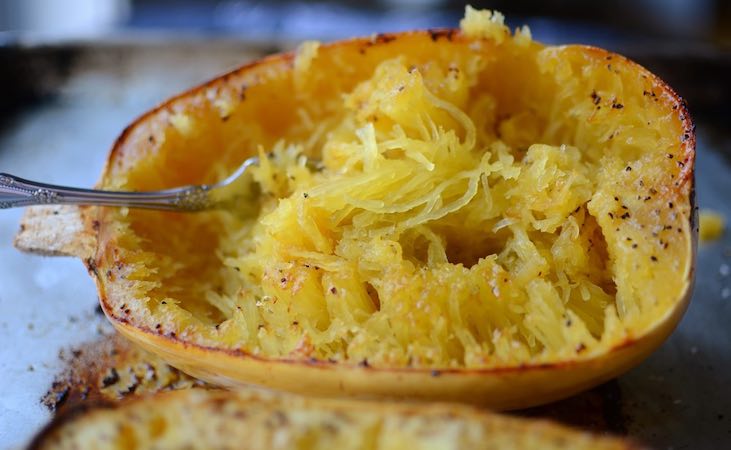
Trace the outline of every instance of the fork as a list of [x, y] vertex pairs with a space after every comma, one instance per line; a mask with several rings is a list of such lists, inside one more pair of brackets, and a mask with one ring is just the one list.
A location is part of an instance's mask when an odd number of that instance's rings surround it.
[[133, 192], [86, 189], [54, 185], [27, 180], [10, 174], [0, 173], [0, 209], [38, 205], [89, 205], [140, 208], [184, 212], [191, 212], [226, 207], [238, 199], [248, 190], [244, 187], [248, 184], [244, 176], [249, 168], [259, 163], [259, 157], [249, 157], [234, 172], [222, 181], [208, 185], [191, 185], [156, 191]]

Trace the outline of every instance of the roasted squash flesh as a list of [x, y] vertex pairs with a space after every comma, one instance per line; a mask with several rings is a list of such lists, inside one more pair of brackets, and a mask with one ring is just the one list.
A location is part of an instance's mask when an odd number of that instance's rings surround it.
[[127, 450], [157, 448], [274, 449], [378, 449], [382, 450], [410, 448], [417, 449], [577, 449], [614, 450], [639, 448], [629, 442], [583, 433], [543, 421], [503, 417], [460, 405], [438, 404], [426, 406], [422, 405], [313, 399], [287, 395], [268, 395], [263, 393], [208, 391], [193, 389], [162, 394], [146, 399], [139, 399], [113, 407], [90, 409], [57, 421], [38, 437], [30, 448], [50, 450], [101, 448]]
[[220, 180], [247, 157], [258, 155], [261, 163], [251, 173], [255, 199], [241, 209], [190, 214], [104, 209], [100, 216], [99, 245], [94, 264], [107, 314], [116, 321], [175, 340], [265, 360], [313, 361], [346, 366], [412, 370], [502, 369], [596, 359], [641, 338], [672, 317], [662, 334], [667, 335], [682, 314], [691, 284], [694, 241], [691, 219], [694, 148], [692, 125], [683, 104], [669, 88], [650, 73], [618, 55], [584, 46], [547, 47], [532, 40], [526, 28], [511, 34], [498, 15], [469, 10], [461, 31], [417, 32], [326, 45], [304, 44], [294, 56], [278, 56], [239, 70], [173, 100], [145, 116], [119, 139], [101, 183], [105, 188], [144, 190]]

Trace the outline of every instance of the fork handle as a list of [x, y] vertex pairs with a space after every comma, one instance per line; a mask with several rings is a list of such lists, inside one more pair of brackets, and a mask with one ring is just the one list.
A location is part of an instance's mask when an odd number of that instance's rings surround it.
[[206, 185], [195, 185], [159, 191], [137, 192], [109, 191], [77, 188], [54, 185], [27, 180], [8, 174], [0, 173], [0, 209], [38, 205], [91, 205], [141, 208], [174, 211], [198, 211], [210, 207], [208, 192], [210, 187]]

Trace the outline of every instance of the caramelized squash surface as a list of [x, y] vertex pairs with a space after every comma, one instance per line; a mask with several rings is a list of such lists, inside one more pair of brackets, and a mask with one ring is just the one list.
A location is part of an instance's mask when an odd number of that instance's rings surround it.
[[[124, 332], [196, 375], [226, 384], [251, 382], [300, 391], [294, 376], [266, 376], [274, 371], [310, 370], [317, 394], [338, 390], [317, 381], [320, 368], [391, 373], [449, 374], [482, 377], [499, 372], [583, 363], [566, 382], [541, 387], [533, 400], [515, 393], [510, 401], [495, 397], [498, 406], [538, 403], [595, 384], [633, 365], [666, 338], [683, 313], [690, 291], [695, 243], [692, 222], [694, 135], [685, 107], [671, 89], [644, 69], [618, 55], [585, 46], [547, 47], [533, 41], [525, 28], [511, 35], [497, 14], [469, 10], [461, 31], [415, 32], [324, 45], [305, 43], [295, 55], [275, 56], [236, 71], [174, 99], [140, 119], [118, 140], [101, 183], [104, 188], [147, 190], [221, 180], [246, 158], [258, 154], [261, 163], [251, 171], [257, 198], [245, 211], [216, 211], [194, 214], [104, 209], [100, 215], [99, 246], [94, 264], [105, 310]], [[459, 387], [403, 392], [404, 379], [391, 385], [356, 384], [354, 394], [448, 398], [469, 395]], [[611, 356], [639, 341], [635, 350]], [[486, 386], [480, 401], [497, 388]], [[190, 346], [210, 356], [201, 360]]]
[[159, 448], [274, 449], [367, 449], [382, 450], [410, 448], [415, 449], [500, 449], [625, 450], [639, 448], [629, 442], [573, 430], [544, 421], [504, 417], [460, 405], [436, 404], [430, 406], [388, 402], [383, 403], [313, 399], [289, 395], [272, 395], [259, 392], [231, 392], [191, 389], [182, 391], [159, 394], [151, 398], [139, 399], [111, 407], [92, 408], [67, 418], [60, 418], [37, 437], [30, 448], [50, 450], [101, 448], [127, 450]]

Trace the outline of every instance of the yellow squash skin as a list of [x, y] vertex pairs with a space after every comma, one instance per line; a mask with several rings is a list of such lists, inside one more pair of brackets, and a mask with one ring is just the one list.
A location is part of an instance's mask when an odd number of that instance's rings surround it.
[[687, 299], [682, 305], [661, 321], [657, 328], [637, 342], [633, 342], [595, 358], [542, 366], [526, 366], [489, 370], [469, 369], [443, 370], [389, 369], [351, 366], [325, 363], [263, 359], [240, 353], [193, 345], [139, 329], [119, 320], [113, 320], [115, 326], [122, 334], [181, 370], [211, 383], [232, 388], [253, 384], [306, 395], [376, 399], [405, 399], [429, 401], [446, 400], [489, 407], [496, 410], [522, 409], [562, 399], [607, 381], [637, 365], [662, 343], [672, 331], [682, 316], [687, 304]]
[[[220, 345], [193, 332], [196, 313], [204, 310], [195, 297], [197, 280], [207, 279], [221, 263], [215, 253], [217, 241], [216, 228], [206, 221], [205, 216], [142, 211], [88, 210], [98, 243], [95, 256], [86, 262], [98, 286], [102, 307], [116, 328], [127, 337], [193, 376], [224, 386], [256, 385], [311, 395], [368, 398], [403, 398], [425, 400], [446, 400], [485, 405], [497, 409], [512, 409], [532, 406], [563, 398], [611, 379], [641, 362], [669, 336], [688, 306], [692, 288], [697, 229], [694, 214], [693, 170], [695, 151], [694, 129], [684, 103], [666, 84], [640, 66], [620, 56], [594, 47], [569, 46], [554, 48], [575, 65], [603, 65], [610, 59], [612, 68], [629, 78], [642, 78], [651, 88], [657, 107], [666, 112], [670, 126], [666, 134], [678, 140], [674, 158], [683, 163], [674, 180], [659, 191], [663, 202], [671, 202], [677, 212], [677, 236], [670, 249], [680, 255], [677, 277], [679, 284], [671, 305], [658, 317], [649, 318], [639, 331], [626, 330], [622, 339], [591, 352], [578, 351], [550, 362], [533, 362], [485, 367], [395, 367], [294, 357], [270, 357]], [[174, 98], [139, 118], [122, 133], [112, 151], [100, 186], [110, 188], [154, 189], [215, 181], [212, 168], [219, 163], [230, 169], [256, 151], [235, 149], [233, 142], [272, 146], [285, 130], [296, 135], [297, 118], [289, 100], [298, 65], [294, 54], [276, 55], [243, 67]], [[473, 52], [489, 56], [495, 48], [493, 38], [469, 36], [458, 30], [412, 32], [351, 40], [320, 46], [317, 60], [341, 63], [339, 67], [357, 66], [363, 71], [392, 56], [406, 53], [419, 60], [456, 55], [466, 58]], [[149, 274], [139, 273], [139, 267], [151, 262], [149, 253], [183, 265], [174, 294], [187, 301], [187, 316], [168, 311], [164, 299], [172, 295], [170, 290], [158, 291], [154, 285], [144, 298], [133, 293], [150, 283]], [[357, 81], [340, 72], [313, 88], [325, 96], [348, 90]], [[149, 254], [138, 259], [122, 249], [143, 244]], [[206, 123], [202, 131], [191, 131], [187, 116]], [[134, 233], [120, 227], [120, 217], [132, 217]], [[161, 152], [162, 146], [181, 147], [184, 141], [186, 152]], [[184, 245], [172, 246], [174, 236], [188, 237]], [[510, 89], [510, 73], [498, 81]], [[542, 46], [528, 41], [526, 46]], [[147, 307], [155, 308], [152, 317]]]

